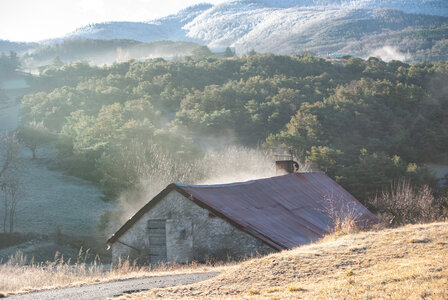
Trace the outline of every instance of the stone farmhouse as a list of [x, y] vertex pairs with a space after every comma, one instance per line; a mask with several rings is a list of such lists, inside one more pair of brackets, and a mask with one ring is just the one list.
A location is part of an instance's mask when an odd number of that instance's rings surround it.
[[151, 200], [123, 225], [107, 242], [111, 248], [113, 261], [128, 257], [144, 263], [158, 264], [164, 262], [174, 262], [181, 263], [211, 259], [220, 259], [237, 258], [289, 249], [318, 240], [332, 230], [335, 214], [349, 214], [354, 218], [359, 226], [367, 226], [377, 222], [377, 218], [357, 200], [340, 186], [322, 172], [310, 172], [308, 173], [295, 173], [263, 179], [228, 184], [212, 185], [186, 185], [175, 183], [171, 184]]

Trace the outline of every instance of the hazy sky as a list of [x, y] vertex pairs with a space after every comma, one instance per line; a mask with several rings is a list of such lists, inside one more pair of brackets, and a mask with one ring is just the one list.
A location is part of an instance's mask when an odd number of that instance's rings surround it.
[[188, 6], [199, 3], [211, 3], [215, 4], [224, 2], [227, 0], [106, 0], [0, 0], [0, 39], [6, 39], [14, 41], [36, 41], [54, 37], [58, 37], [70, 32], [79, 27], [91, 23], [110, 21], [147, 21], [156, 18], [168, 15]]

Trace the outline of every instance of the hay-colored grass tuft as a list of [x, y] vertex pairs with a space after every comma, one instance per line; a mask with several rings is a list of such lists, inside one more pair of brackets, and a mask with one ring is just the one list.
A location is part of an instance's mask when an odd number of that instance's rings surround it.
[[260, 293], [260, 291], [252, 289], [253, 290], [249, 290], [248, 293], [248, 295], [259, 295]]
[[291, 292], [301, 292], [306, 290], [303, 287], [295, 285], [292, 285], [288, 287], [288, 291]]
[[278, 292], [281, 290], [278, 288], [270, 288], [266, 290], [267, 291], [265, 292], [269, 294]]

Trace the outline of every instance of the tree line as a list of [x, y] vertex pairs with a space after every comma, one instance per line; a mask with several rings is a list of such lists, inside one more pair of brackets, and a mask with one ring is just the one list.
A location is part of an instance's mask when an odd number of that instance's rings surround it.
[[[324, 171], [364, 203], [399, 178], [405, 178], [415, 186], [429, 185], [440, 192], [434, 177], [423, 164], [431, 162], [446, 162], [448, 145], [448, 100], [447, 96], [448, 62], [408, 64], [397, 61], [384, 62], [376, 58], [363, 59], [348, 57], [333, 62], [309, 54], [297, 55], [258, 54], [242, 57], [217, 58], [203, 53], [176, 61], [153, 59], [142, 62], [133, 61], [102, 67], [91, 66], [81, 62], [64, 65], [52, 65], [41, 68], [39, 76], [29, 79], [35, 93], [22, 98], [22, 131], [33, 129], [32, 138], [42, 142], [57, 141], [60, 165], [71, 173], [96, 182], [110, 195], [116, 195], [127, 189], [138, 188], [140, 174], [137, 164], [156, 165], [153, 151], [148, 151], [148, 142], [173, 160], [192, 161], [203, 157], [205, 147], [236, 145], [274, 149], [280, 147], [292, 147], [302, 154], [301, 159], [317, 169]], [[140, 154], [137, 161], [124, 152], [130, 145], [142, 147], [132, 152]]]

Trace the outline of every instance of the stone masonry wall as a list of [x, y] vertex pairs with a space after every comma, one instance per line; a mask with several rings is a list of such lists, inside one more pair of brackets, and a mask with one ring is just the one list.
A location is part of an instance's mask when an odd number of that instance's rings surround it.
[[149, 241], [147, 229], [148, 220], [155, 219], [166, 219], [166, 227], [167, 261], [182, 263], [192, 261], [203, 261], [209, 258], [223, 259], [240, 257], [253, 255], [257, 253], [264, 254], [276, 251], [258, 239], [238, 229], [222, 219], [209, 214], [209, 211], [200, 207], [176, 191], [172, 191], [154, 207], [139, 220], [111, 246], [112, 250], [112, 258], [115, 263], [119, 257], [124, 258], [140, 259], [141, 262], [149, 261]]

